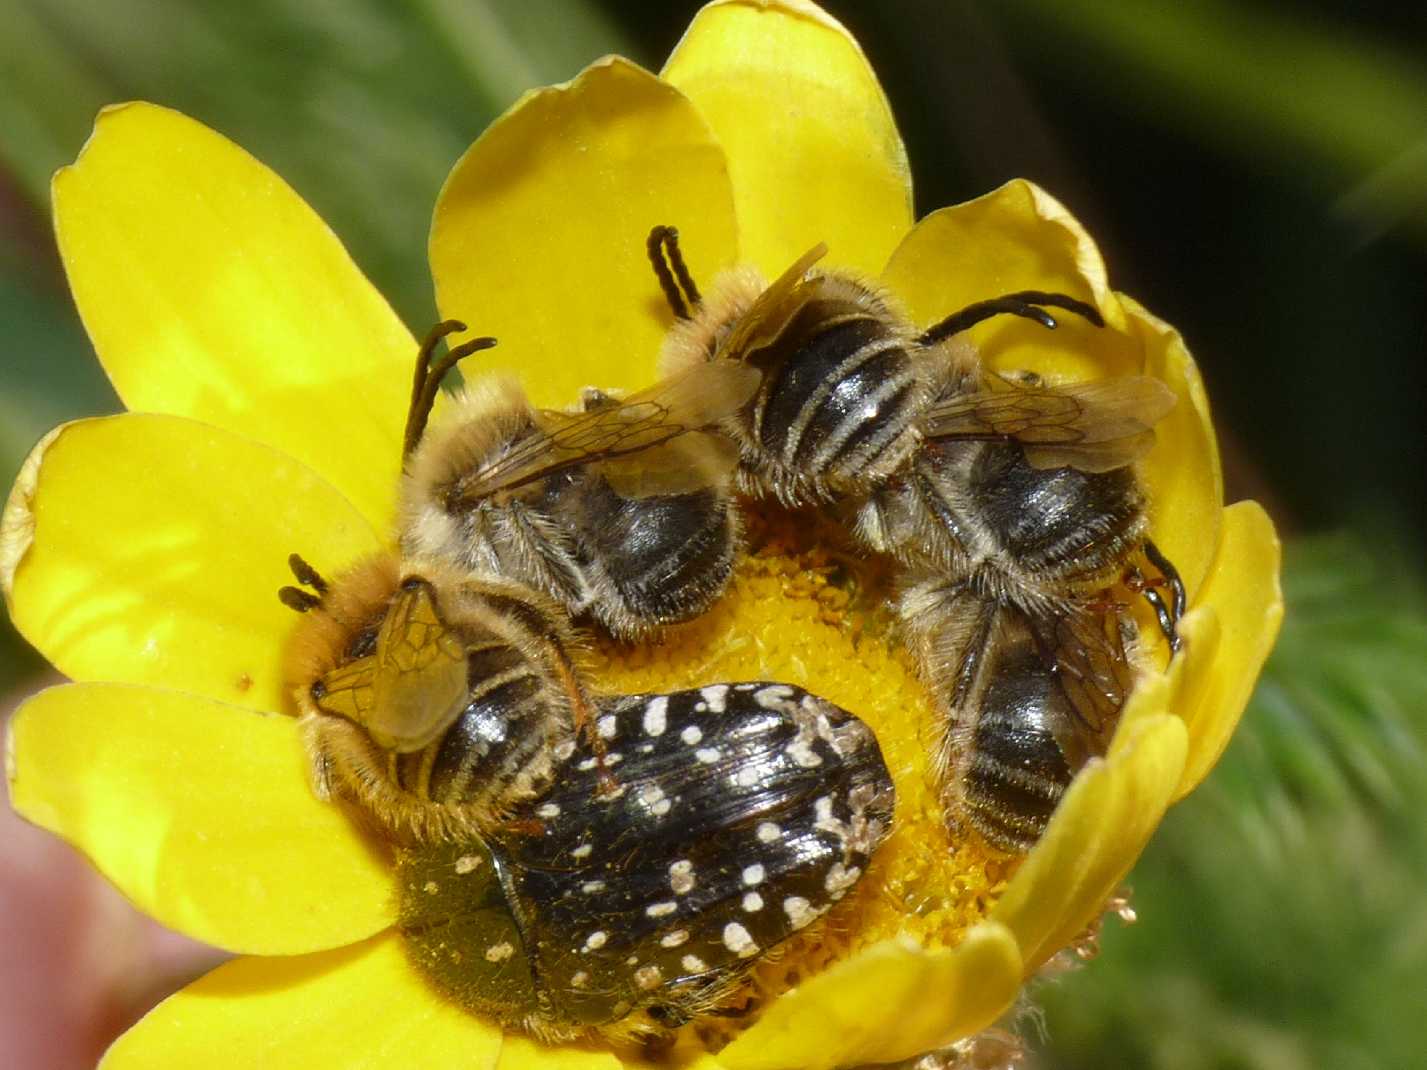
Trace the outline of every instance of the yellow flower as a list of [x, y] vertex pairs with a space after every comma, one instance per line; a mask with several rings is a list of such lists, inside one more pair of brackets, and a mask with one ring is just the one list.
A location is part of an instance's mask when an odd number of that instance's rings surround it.
[[[101, 360], [130, 412], [58, 427], [35, 448], [12, 492], [0, 531], [0, 578], [15, 625], [74, 683], [36, 695], [14, 719], [6, 761], [15, 809], [74, 843], [139, 906], [176, 930], [245, 955], [170, 998], [115, 1044], [106, 1066], [187, 1066], [226, 1051], [243, 1064], [310, 1066], [365, 1062], [530, 1067], [622, 1065], [615, 1052], [510, 1037], [434, 996], [407, 964], [396, 934], [390, 862], [336, 809], [313, 798], [281, 674], [282, 645], [294, 622], [274, 596], [293, 550], [329, 569], [389, 546], [413, 339], [297, 194], [241, 150], [191, 120], [148, 104], [106, 110], [81, 158], [54, 180], [56, 230], [75, 299]], [[1156, 541], [1179, 566], [1191, 595], [1182, 656], [1137, 686], [1107, 756], [1082, 771], [1038, 847], [1010, 876], [1003, 859], [947, 843], [925, 767], [929, 712], [900, 655], [854, 637], [796, 554], [750, 562], [727, 603], [654, 654], [604, 657], [602, 683], [670, 689], [743, 673], [798, 683], [852, 708], [876, 728], [898, 783], [898, 831], [820, 948], [808, 941], [757, 975], [769, 1002], [759, 1021], [716, 1056], [690, 1051], [693, 1063], [739, 1068], [845, 1066], [900, 1058], [965, 1037], [1001, 1015], [1026, 979], [1095, 919], [1171, 803], [1200, 783], [1227, 743], [1275, 635], [1280, 614], [1277, 538], [1256, 504], [1223, 507], [1217, 451], [1198, 374], [1177, 333], [1110, 289], [1094, 243], [1057, 202], [1024, 181], [913, 223], [906, 159], [881, 89], [853, 39], [816, 7], [798, 0], [729, 0], [702, 11], [658, 79], [621, 59], [600, 60], [570, 84], [530, 93], [480, 138], [448, 179], [432, 225], [431, 256], [440, 309], [502, 339], [489, 364], [519, 369], [536, 403], [567, 405], [583, 384], [634, 387], [651, 380], [667, 318], [642, 249], [650, 225], [673, 222], [700, 277], [745, 261], [774, 276], [817, 241], [829, 243], [828, 264], [879, 276], [921, 323], [1003, 291], [1055, 289], [1096, 303], [1108, 323], [1102, 332], [1068, 319], [1055, 334], [1003, 317], [971, 334], [988, 365], [1072, 380], [1141, 371], [1163, 378], [1180, 398], [1145, 466]], [[790, 962], [817, 973], [796, 987]]]

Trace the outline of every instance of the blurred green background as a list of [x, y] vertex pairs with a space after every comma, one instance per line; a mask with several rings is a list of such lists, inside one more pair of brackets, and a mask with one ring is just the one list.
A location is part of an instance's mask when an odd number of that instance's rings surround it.
[[[1224, 438], [1231, 496], [1264, 499], [1289, 537], [1285, 633], [1238, 737], [1206, 788], [1173, 812], [1133, 877], [1141, 922], [1108, 925], [1100, 961], [1040, 988], [1044, 1022], [1027, 1021], [1040, 1067], [1295, 1068], [1427, 1066], [1427, 820], [1427, 607], [1419, 580], [1427, 525], [1427, 468], [1421, 419], [1427, 362], [1427, 7], [1306, 2], [1011, 0], [982, 4], [919, 0], [875, 4], [827, 2], [857, 35], [883, 80], [910, 151], [920, 213], [977, 195], [1018, 174], [1039, 181], [1067, 203], [1102, 244], [1114, 283], [1181, 328], [1202, 365]], [[101, 104], [139, 97], [175, 106], [225, 133], [282, 174], [319, 210], [417, 333], [435, 319], [424, 252], [430, 209], [443, 175], [468, 143], [526, 87], [566, 79], [596, 55], [617, 50], [657, 70], [695, 5], [565, 0], [247, 0], [0, 0], [0, 474], [11, 475], [34, 439], [56, 421], [117, 408], [70, 304], [48, 226], [47, 178], [76, 155]], [[32, 688], [43, 665], [5, 623], [0, 638], [0, 692]]]

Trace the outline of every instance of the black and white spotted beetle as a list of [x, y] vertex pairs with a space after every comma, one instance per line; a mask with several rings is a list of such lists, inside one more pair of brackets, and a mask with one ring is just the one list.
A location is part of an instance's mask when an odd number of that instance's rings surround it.
[[743, 974], [762, 954], [821, 916], [857, 882], [891, 825], [894, 789], [874, 735], [848, 712], [794, 686], [743, 682], [608, 700], [601, 704], [596, 728], [618, 786], [602, 786], [600, 764], [588, 741], [562, 743], [552, 789], [510, 813], [509, 831], [463, 843], [441, 842], [407, 850], [398, 859], [400, 926], [412, 962], [450, 999], [500, 1023], [553, 1041], [596, 1031], [612, 1039], [655, 1039], [728, 1001]]

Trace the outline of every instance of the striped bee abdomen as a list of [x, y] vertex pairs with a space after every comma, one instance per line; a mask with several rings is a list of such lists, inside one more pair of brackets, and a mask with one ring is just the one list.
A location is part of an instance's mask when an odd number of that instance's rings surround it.
[[824, 279], [823, 295], [809, 299], [770, 343], [747, 354], [746, 361], [764, 372], [743, 444], [745, 477], [753, 480], [756, 487], [795, 505], [825, 498], [886, 474], [901, 462], [913, 446], [911, 430], [923, 390], [922, 379], [911, 354], [906, 330], [871, 304], [870, 295], [859, 302], [839, 293]]

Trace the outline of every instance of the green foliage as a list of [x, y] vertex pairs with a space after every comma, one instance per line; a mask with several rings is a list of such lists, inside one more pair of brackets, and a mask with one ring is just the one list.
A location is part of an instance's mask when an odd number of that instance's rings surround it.
[[1411, 574], [1379, 547], [1342, 537], [1301, 542], [1290, 549], [1284, 574], [1288, 609], [1280, 641], [1236, 738], [1209, 782], [1170, 815], [1131, 879], [1141, 920], [1127, 929], [1109, 921], [1102, 954], [1092, 967], [1041, 987], [1049, 1031], [1042, 1063], [1062, 1067], [1142, 1067], [1151, 1070], [1287, 1070], [1419, 1065], [1427, 1033], [1419, 1008], [1427, 969], [1427, 709], [1427, 602]]

